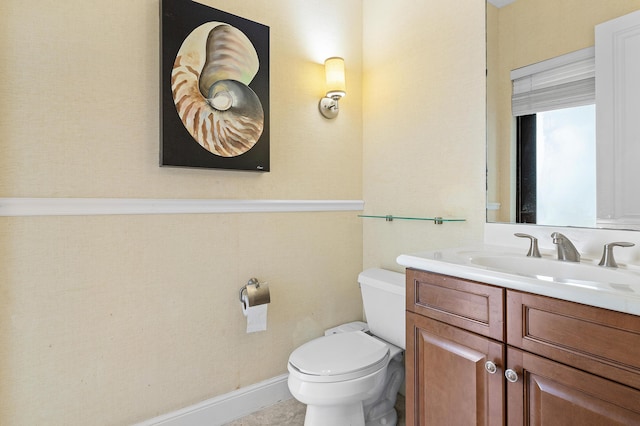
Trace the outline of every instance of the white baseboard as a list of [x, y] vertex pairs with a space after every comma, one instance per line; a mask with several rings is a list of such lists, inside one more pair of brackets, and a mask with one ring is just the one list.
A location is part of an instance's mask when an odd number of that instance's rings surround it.
[[199, 403], [134, 425], [135, 426], [154, 426], [158, 425], [167, 426], [218, 426], [232, 421], [279, 402], [292, 398], [287, 385], [288, 374], [284, 374]]

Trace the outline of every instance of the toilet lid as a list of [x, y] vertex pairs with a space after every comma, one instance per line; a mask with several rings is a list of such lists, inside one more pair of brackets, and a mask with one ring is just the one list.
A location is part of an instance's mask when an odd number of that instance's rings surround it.
[[289, 363], [303, 374], [321, 376], [337, 376], [361, 370], [366, 370], [362, 375], [375, 371], [385, 365], [389, 352], [389, 347], [383, 342], [360, 331], [354, 331], [321, 337], [304, 344], [292, 352], [289, 359]]

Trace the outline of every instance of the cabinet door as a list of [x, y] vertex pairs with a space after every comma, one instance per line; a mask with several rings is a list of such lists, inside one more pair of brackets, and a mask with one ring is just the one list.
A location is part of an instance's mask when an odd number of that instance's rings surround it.
[[585, 426], [636, 425], [640, 425], [640, 391], [520, 350], [508, 347], [507, 351], [508, 367], [518, 374], [517, 382], [507, 384], [507, 409], [509, 426], [530, 425], [578, 425]]
[[[407, 312], [407, 349], [406, 354], [407, 384], [406, 395], [407, 407], [406, 411], [407, 425], [467, 425], [504, 425], [504, 387], [503, 365], [505, 346], [488, 338], [471, 333], [426, 317]], [[488, 360], [496, 364], [497, 370], [492, 374], [486, 370], [485, 364]]]

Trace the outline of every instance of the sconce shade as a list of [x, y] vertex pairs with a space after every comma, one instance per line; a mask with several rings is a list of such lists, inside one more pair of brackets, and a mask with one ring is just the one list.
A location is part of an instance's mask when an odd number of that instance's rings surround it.
[[340, 98], [346, 95], [345, 70], [344, 59], [339, 57], [333, 57], [326, 59], [325, 64], [326, 83], [327, 97], [332, 98]]

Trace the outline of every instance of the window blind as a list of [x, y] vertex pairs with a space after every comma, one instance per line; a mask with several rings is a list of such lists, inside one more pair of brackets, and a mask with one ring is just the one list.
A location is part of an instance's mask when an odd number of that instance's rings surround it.
[[512, 116], [519, 116], [557, 109], [587, 105], [595, 103], [595, 49], [590, 47], [511, 71], [512, 89]]

